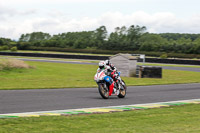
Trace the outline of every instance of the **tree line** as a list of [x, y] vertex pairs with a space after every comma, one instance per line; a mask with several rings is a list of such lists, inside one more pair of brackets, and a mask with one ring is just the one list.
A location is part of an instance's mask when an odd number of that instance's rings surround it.
[[195, 34], [165, 33], [161, 33], [157, 34], [151, 33], [146, 32], [146, 27], [144, 26], [132, 25], [129, 27], [124, 26], [120, 27], [116, 27], [113, 32], [109, 33], [108, 32], [105, 26], [101, 26], [93, 31], [68, 32], [55, 35], [50, 35], [49, 33], [37, 32], [22, 34], [18, 41], [13, 41], [10, 39], [0, 38], [0, 50], [14, 46], [15, 46], [19, 49], [30, 49], [30, 47], [41, 47], [50, 48], [55, 47], [60, 48], [83, 49], [106, 50], [129, 51], [140, 51], [163, 52], [169, 53], [173, 52], [175, 53], [196, 54], [200, 54], [200, 34]]

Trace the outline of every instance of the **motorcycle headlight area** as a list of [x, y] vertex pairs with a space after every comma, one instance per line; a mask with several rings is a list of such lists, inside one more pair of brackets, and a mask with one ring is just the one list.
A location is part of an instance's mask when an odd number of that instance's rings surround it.
[[104, 80], [104, 77], [101, 77], [100, 80]]

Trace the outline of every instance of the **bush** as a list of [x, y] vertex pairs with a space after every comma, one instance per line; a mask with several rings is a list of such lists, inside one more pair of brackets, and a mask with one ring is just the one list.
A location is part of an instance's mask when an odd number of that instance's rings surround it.
[[[67, 48], [51, 47], [33, 47], [33, 46], [26, 49], [27, 50], [34, 50], [38, 51], [36, 50], [43, 51], [50, 51], [65, 52], [69, 52], [76, 53], [74, 52], [79, 53], [85, 53], [100, 54], [116, 54], [121, 52], [119, 51], [102, 50], [88, 49], [81, 49]], [[122, 50], [121, 54], [123, 52]]]
[[9, 50], [9, 47], [5, 45], [3, 47], [2, 45], [2, 50]]
[[161, 55], [160, 58], [165, 59], [169, 56], [165, 53]]
[[31, 46], [30, 42], [18, 42], [17, 45], [18, 50], [24, 50], [29, 49], [27, 48]]
[[16, 52], [17, 51], [17, 47], [15, 47], [17, 46], [13, 47], [10, 49], [12, 52]]
[[[50, 47], [32, 47], [34, 46], [26, 48], [26, 50], [45, 51], [50, 51], [65, 52], [80, 53], [84, 53], [101, 54], [108, 54], [112, 55], [120, 53], [124, 53], [137, 54], [145, 54], [146, 56], [159, 57], [164, 53], [162, 52], [158, 52], [136, 51], [121, 51], [107, 50], [91, 49], [82, 49], [66, 48]], [[167, 59], [168, 57], [173, 58], [189, 58], [191, 59], [196, 58], [200, 58], [200, 55], [198, 54], [191, 54], [175, 53], [166, 53], [167, 55]]]
[[16, 52], [18, 50], [16, 46], [13, 47], [9, 49], [13, 52]]

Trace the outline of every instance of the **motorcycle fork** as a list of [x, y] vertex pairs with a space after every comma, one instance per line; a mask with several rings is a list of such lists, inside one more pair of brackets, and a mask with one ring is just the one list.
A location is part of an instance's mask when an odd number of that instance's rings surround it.
[[106, 84], [102, 84], [104, 85], [104, 89], [105, 88], [108, 86]]

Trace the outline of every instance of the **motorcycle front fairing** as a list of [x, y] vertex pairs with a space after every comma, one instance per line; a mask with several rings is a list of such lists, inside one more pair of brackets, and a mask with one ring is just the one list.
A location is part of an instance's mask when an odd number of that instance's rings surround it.
[[97, 72], [94, 77], [94, 79], [98, 85], [100, 83], [105, 83], [106, 86], [108, 86], [108, 89], [111, 84], [112, 84], [113, 80], [110, 76], [106, 75], [107, 72], [103, 70], [101, 71], [97, 71]]
[[104, 79], [109, 85], [111, 85], [113, 81], [113, 79], [109, 76], [105, 76]]

